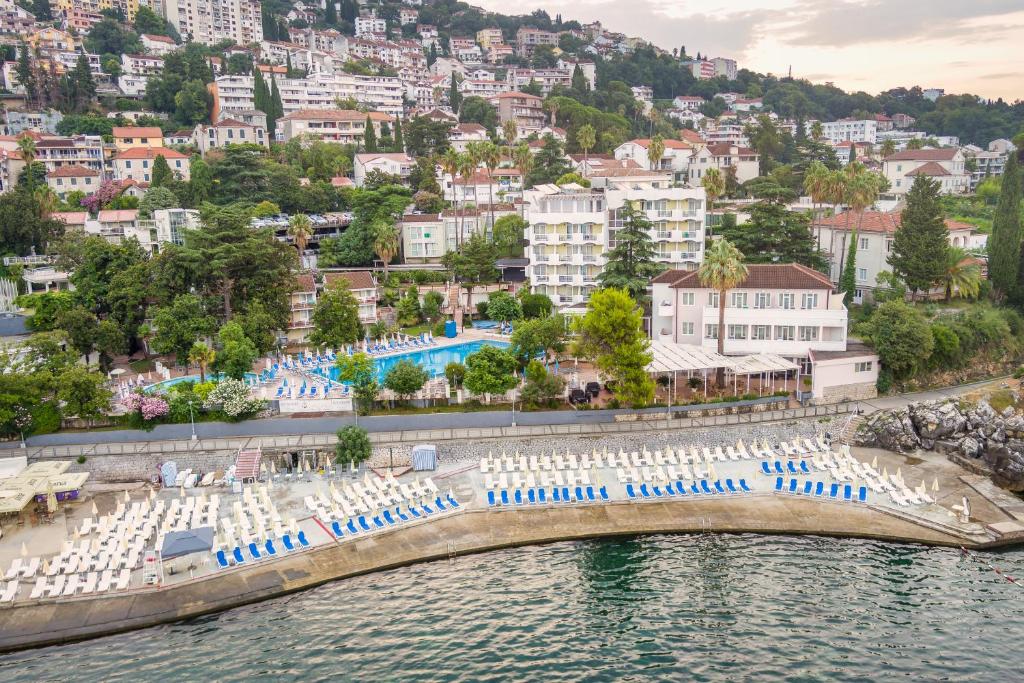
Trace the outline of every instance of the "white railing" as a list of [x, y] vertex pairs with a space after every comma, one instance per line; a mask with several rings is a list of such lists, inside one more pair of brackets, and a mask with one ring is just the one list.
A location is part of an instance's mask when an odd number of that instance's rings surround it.
[[559, 275], [559, 283], [564, 284], [570, 284], [573, 279], [573, 275]]
[[546, 234], [536, 234], [532, 236], [533, 241], [542, 242], [547, 241], [549, 236]]

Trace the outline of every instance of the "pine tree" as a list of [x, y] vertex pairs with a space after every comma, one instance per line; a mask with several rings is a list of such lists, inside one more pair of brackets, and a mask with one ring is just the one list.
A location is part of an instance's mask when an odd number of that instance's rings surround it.
[[856, 263], [857, 241], [857, 233], [855, 229], [851, 234], [846, 261], [840, 279], [839, 286], [839, 290], [844, 293], [843, 301], [844, 305], [848, 306], [852, 303], [856, 287]]
[[616, 246], [606, 253], [607, 262], [598, 277], [600, 284], [603, 288], [616, 288], [625, 290], [636, 301], [643, 301], [647, 296], [647, 288], [651, 279], [664, 271], [664, 266], [656, 261], [657, 252], [650, 234], [652, 224], [643, 211], [626, 202], [617, 212], [623, 226], [614, 233]]
[[268, 133], [270, 140], [276, 139], [275, 135], [277, 119], [283, 116], [283, 105], [277, 83], [276, 82], [276, 77], [272, 77], [269, 105], [268, 120]]
[[374, 153], [378, 151], [377, 148], [376, 133], [370, 117], [368, 114], [365, 123], [364, 136], [363, 140], [365, 152]]
[[74, 68], [71, 76], [75, 83], [78, 99], [75, 103], [75, 110], [79, 111], [85, 108], [95, 95], [96, 91], [96, 85], [92, 75], [89, 63], [85, 54], [80, 54]]
[[25, 90], [27, 103], [31, 107], [36, 102], [38, 95], [38, 84], [35, 73], [29, 55], [28, 46], [22, 43], [17, 65], [15, 70], [18, 82]]
[[582, 93], [589, 91], [589, 84], [581, 68], [578, 64], [574, 67], [571, 83], [571, 87], [574, 91]]
[[154, 188], [164, 186], [174, 178], [174, 176], [164, 155], [161, 154], [156, 156], [153, 165], [151, 177], [151, 187]]
[[263, 36], [265, 40], [271, 41], [275, 41], [279, 39], [277, 28], [277, 23], [273, 15], [265, 9], [262, 13]]
[[902, 279], [913, 294], [928, 290], [943, 277], [949, 243], [939, 195], [940, 185], [924, 176], [918, 176], [906, 196], [906, 207], [901, 216], [901, 223], [894, 236], [890, 261], [894, 273]]
[[449, 106], [455, 114], [458, 114], [461, 103], [461, 93], [458, 87], [458, 80], [455, 73], [451, 73], [451, 83], [449, 91]]
[[327, 0], [325, 11], [325, 23], [329, 26], [337, 26], [338, 18], [334, 0]]
[[428, 67], [432, 66], [436, 61], [438, 57], [436, 42], [432, 42], [429, 50], [427, 56], [427, 63]]
[[394, 146], [395, 152], [401, 153], [405, 151], [403, 135], [400, 118], [396, 118], [394, 133]]
[[1020, 207], [1022, 196], [1022, 182], [1020, 161], [1017, 153], [1011, 152], [1007, 161], [1002, 179], [1001, 191], [994, 217], [992, 232], [987, 245], [989, 260], [988, 266], [989, 276], [996, 294], [1000, 298], [1011, 296], [1019, 285], [1022, 273], [1021, 264], [1021, 236]]
[[293, 69], [290, 51], [286, 55], [286, 75], [288, 78], [292, 78]]
[[258, 68], [254, 68], [254, 108], [265, 113], [269, 116], [269, 92], [261, 70]]

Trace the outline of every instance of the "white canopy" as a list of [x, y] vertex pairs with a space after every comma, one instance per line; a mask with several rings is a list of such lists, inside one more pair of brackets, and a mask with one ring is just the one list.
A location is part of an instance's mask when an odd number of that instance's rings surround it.
[[800, 369], [798, 365], [779, 356], [772, 354], [757, 354], [748, 356], [738, 357], [732, 359], [735, 363], [733, 367], [733, 372], [738, 375], [747, 375], [796, 370]]
[[649, 349], [653, 357], [652, 362], [646, 367], [649, 373], [681, 372], [710, 370], [722, 367], [732, 369], [735, 364], [735, 360], [704, 349], [698, 346], [656, 341], [651, 341]]

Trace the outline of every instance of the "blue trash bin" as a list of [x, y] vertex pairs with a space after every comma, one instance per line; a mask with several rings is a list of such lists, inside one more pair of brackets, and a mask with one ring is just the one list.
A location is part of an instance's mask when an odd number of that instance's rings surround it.
[[455, 320], [450, 320], [445, 322], [445, 338], [456, 338], [457, 334], [457, 326]]

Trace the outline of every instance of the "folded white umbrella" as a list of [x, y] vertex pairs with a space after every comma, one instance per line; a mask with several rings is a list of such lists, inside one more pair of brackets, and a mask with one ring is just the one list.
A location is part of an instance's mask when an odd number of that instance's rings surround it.
[[932, 489], [932, 490], [936, 492], [939, 491], [939, 484], [937, 476], [936, 476], [933, 482]]

